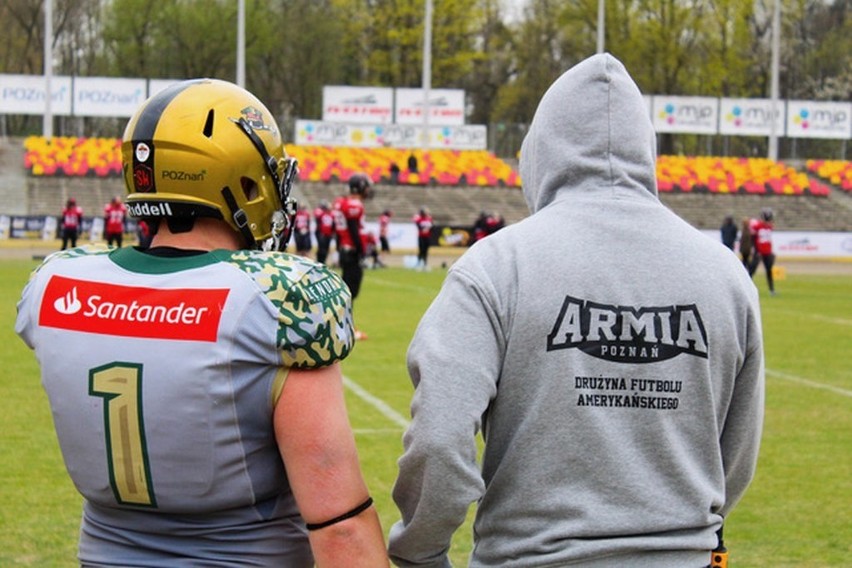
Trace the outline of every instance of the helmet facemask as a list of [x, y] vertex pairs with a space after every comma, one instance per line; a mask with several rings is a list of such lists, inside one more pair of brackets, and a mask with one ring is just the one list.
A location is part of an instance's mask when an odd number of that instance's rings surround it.
[[[249, 139], [257, 150], [266, 166], [276, 190], [276, 195], [280, 208], [275, 209], [271, 218], [271, 236], [259, 243], [256, 242], [248, 226], [248, 219], [233, 199], [226, 194], [230, 188], [223, 188], [223, 196], [231, 209], [234, 221], [242, 234], [249, 244], [254, 243], [256, 248], [266, 251], [281, 251], [285, 250], [292, 233], [294, 216], [297, 209], [297, 201], [290, 196], [293, 183], [298, 173], [298, 163], [296, 159], [288, 157], [277, 161], [274, 157], [270, 156], [263, 143], [247, 120], [242, 117], [233, 121]], [[277, 172], [282, 171], [281, 175]]]
[[262, 242], [259, 248], [264, 251], [284, 251], [290, 239], [294, 223], [294, 217], [298, 207], [297, 201], [290, 196], [293, 182], [298, 172], [298, 164], [296, 158], [285, 158], [283, 162], [283, 174], [278, 185], [278, 195], [282, 208], [273, 212], [271, 223], [271, 236]]

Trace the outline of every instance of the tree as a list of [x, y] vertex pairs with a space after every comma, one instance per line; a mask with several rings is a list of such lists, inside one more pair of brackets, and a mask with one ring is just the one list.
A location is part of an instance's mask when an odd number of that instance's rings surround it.
[[367, 47], [364, 73], [362, 75], [366, 84], [399, 87], [414, 87], [420, 85], [422, 73], [422, 47], [425, 5], [422, 0], [376, 0], [369, 2], [371, 9], [369, 13], [370, 20], [367, 29], [369, 36], [364, 43]]
[[107, 64], [114, 73], [120, 76], [166, 78], [178, 76], [170, 68], [175, 57], [165, 57], [167, 44], [163, 36], [165, 32], [164, 9], [174, 0], [114, 0], [105, 6], [102, 18], [102, 38]]
[[340, 72], [337, 84], [358, 85], [367, 84], [369, 68], [368, 59], [372, 48], [373, 26], [372, 10], [375, 8], [373, 0], [333, 0], [332, 3], [336, 16], [341, 21], [341, 30], [337, 37], [337, 44], [333, 55], [339, 62]]
[[524, 18], [514, 28], [512, 47], [515, 54], [514, 72], [508, 83], [501, 88], [493, 116], [493, 120], [504, 122], [515, 122], [526, 123], [531, 120], [539, 99], [550, 85], [575, 60], [562, 52], [562, 38], [559, 17], [562, 2], [555, 0], [532, 0], [524, 9]]
[[161, 54], [174, 54], [173, 63], [177, 68], [177, 75], [184, 78], [215, 77], [234, 81], [236, 72], [236, 34], [237, 8], [235, 0], [178, 0], [159, 5], [166, 50]]
[[485, 11], [490, 3], [473, 0], [436, 0], [434, 5], [432, 51], [432, 85], [438, 87], [460, 88], [466, 85], [477, 87], [468, 82], [476, 61], [487, 54], [478, 50], [485, 21]]
[[474, 124], [487, 124], [496, 118], [495, 114], [496, 102], [501, 89], [513, 76], [514, 54], [512, 33], [501, 14], [499, 1], [495, 0], [485, 0], [481, 3], [482, 25], [477, 41], [477, 49], [471, 61], [472, 69], [461, 85], [465, 89], [472, 108], [469, 121]]
[[4, 41], [0, 43], [0, 70], [5, 73], [43, 74], [43, 32], [44, 28], [43, 23], [44, 13], [41, 0], [8, 0], [0, 4], [0, 21], [4, 22]]
[[320, 118], [322, 110], [322, 89], [324, 85], [339, 84], [342, 80], [342, 62], [341, 48], [347, 20], [336, 3], [328, 0], [290, 0], [284, 3], [266, 6], [264, 2], [256, 2], [247, 18], [256, 41], [247, 49], [247, 86], [261, 98], [290, 127], [292, 118]]
[[[52, 46], [53, 57], [52, 68], [54, 73], [71, 75], [98, 72], [101, 68], [96, 65], [100, 31], [96, 23], [100, 0], [54, 0], [52, 24], [53, 29]], [[0, 72], [41, 75], [45, 72], [44, 59], [45, 12], [43, 0], [4, 0], [0, 5], [0, 21], [4, 22], [3, 40], [0, 44]], [[20, 115], [5, 118], [5, 128], [12, 132], [33, 132], [40, 128], [43, 117]]]

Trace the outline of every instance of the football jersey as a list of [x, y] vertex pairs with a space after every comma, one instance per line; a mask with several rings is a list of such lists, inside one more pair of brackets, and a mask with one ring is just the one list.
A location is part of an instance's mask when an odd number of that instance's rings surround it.
[[334, 214], [328, 209], [318, 208], [314, 213], [317, 230], [321, 235], [329, 237], [333, 236], [335, 231]]
[[[333, 210], [335, 217], [335, 227], [337, 236], [340, 249], [357, 248], [356, 240], [361, 231], [365, 211], [362, 200], [348, 196], [338, 197], [333, 204]], [[358, 231], [353, 235], [349, 228], [351, 222], [357, 223]]]
[[760, 255], [767, 256], [772, 254], [772, 236], [773, 226], [771, 222], [754, 219], [749, 226], [753, 236], [754, 245]]
[[432, 217], [428, 215], [418, 214], [413, 217], [413, 221], [417, 227], [418, 237], [430, 237], [433, 225], [433, 221]]
[[381, 237], [387, 237], [390, 223], [391, 216], [387, 214], [383, 213], [383, 214], [379, 216], [379, 232]]
[[114, 204], [110, 203], [105, 206], [104, 211], [104, 215], [106, 220], [105, 227], [105, 232], [111, 234], [122, 233], [124, 230], [124, 222], [126, 215], [126, 206], [121, 203]]
[[305, 234], [309, 233], [310, 229], [310, 213], [305, 209], [300, 209], [295, 213], [294, 220], [294, 229], [297, 234]]
[[311, 260], [289, 254], [221, 250], [180, 258], [155, 257], [131, 248], [86, 247], [53, 254], [34, 272], [19, 301], [16, 331], [36, 353], [66, 467], [77, 489], [86, 498], [80, 540], [80, 560], [85, 563], [124, 563], [142, 566], [186, 565], [313, 565], [306, 533], [288, 484], [273, 432], [273, 409], [288, 367], [309, 368], [329, 365], [346, 357], [354, 346], [350, 292], [336, 274]]
[[82, 221], [83, 212], [81, 207], [77, 206], [71, 206], [62, 210], [62, 227], [67, 228], [74, 229], [78, 228]]

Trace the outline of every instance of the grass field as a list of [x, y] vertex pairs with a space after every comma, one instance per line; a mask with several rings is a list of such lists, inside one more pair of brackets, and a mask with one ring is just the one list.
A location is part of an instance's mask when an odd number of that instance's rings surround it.
[[[762, 272], [755, 279], [761, 291], [767, 358], [767, 408], [764, 438], [757, 474], [752, 486], [726, 524], [726, 539], [733, 567], [805, 567], [848, 566], [852, 561], [852, 288], [852, 275], [789, 274], [777, 284], [778, 297], [767, 296]], [[3, 259], [0, 263], [0, 406], [0, 436], [0, 566], [74, 566], [80, 501], [64, 471], [34, 357], [14, 333], [15, 303], [35, 261]], [[386, 531], [398, 517], [390, 496], [412, 389], [405, 370], [405, 352], [417, 322], [440, 287], [445, 271], [439, 269], [424, 273], [392, 268], [368, 272], [354, 312], [359, 327], [369, 333], [369, 340], [359, 343], [343, 368], [349, 382], [348, 401], [365, 471]], [[453, 565], [465, 566], [471, 540], [469, 523], [458, 532], [452, 551]]]

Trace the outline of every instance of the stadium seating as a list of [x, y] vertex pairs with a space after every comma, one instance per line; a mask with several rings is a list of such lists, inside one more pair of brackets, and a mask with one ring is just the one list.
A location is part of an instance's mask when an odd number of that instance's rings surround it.
[[852, 162], [844, 160], [808, 160], [806, 163], [806, 170], [835, 186], [839, 187], [844, 191], [852, 193]]
[[[465, 185], [487, 187], [503, 186], [520, 187], [520, 178], [513, 168], [490, 152], [470, 150], [410, 150], [394, 148], [360, 148], [313, 146], [298, 146], [290, 144], [286, 146], [286, 151], [300, 161], [300, 180], [323, 182], [348, 179], [354, 172], [366, 172], [375, 182], [391, 180], [391, 163], [399, 166], [398, 183], [402, 185]], [[25, 167], [32, 176], [87, 176], [104, 177], [121, 175], [120, 139], [59, 137], [49, 140], [39, 136], [31, 136], [25, 139]], [[418, 160], [418, 172], [410, 172], [407, 167], [408, 156], [413, 153]]]
[[[397, 148], [368, 148], [288, 145], [285, 150], [300, 161], [300, 181], [319, 183], [346, 181], [354, 172], [364, 172], [377, 182], [394, 184], [390, 166], [397, 164], [396, 185], [452, 187], [456, 186], [517, 188], [521, 186], [520, 177], [513, 167], [490, 152], [482, 150], [413, 150]], [[658, 190], [662, 193], [682, 192], [690, 193], [811, 196], [824, 197], [830, 193], [830, 187], [819, 179], [852, 192], [852, 167], [848, 161], [813, 160], [808, 162], [807, 169], [813, 177], [786, 164], [763, 158], [680, 156], [664, 156], [657, 157]], [[50, 140], [32, 135], [25, 140], [25, 167], [32, 176], [61, 176], [116, 177], [121, 175], [120, 154], [120, 139], [57, 137]], [[411, 154], [417, 159], [418, 167], [416, 172], [409, 171], [407, 164]]]
[[25, 155], [25, 168], [34, 176], [89, 176], [104, 177], [121, 175], [120, 138], [97, 138], [55, 137], [49, 140], [41, 136], [31, 136], [24, 139]]
[[[324, 182], [348, 179], [354, 172], [364, 172], [376, 182], [391, 180], [391, 165], [396, 164], [399, 169], [397, 180], [400, 185], [468, 185], [486, 187], [504, 186], [520, 187], [519, 175], [505, 162], [489, 152], [472, 150], [411, 150], [396, 148], [364, 148], [286, 145], [287, 152], [298, 159], [300, 164], [300, 177], [303, 181]], [[410, 172], [407, 167], [408, 159], [412, 153], [418, 162], [417, 172]]]
[[[671, 180], [675, 171], [682, 176], [697, 176], [693, 171], [731, 170], [732, 180], [728, 188], [737, 187], [739, 174], [756, 165], [758, 159], [747, 160], [735, 172], [736, 158], [707, 158], [708, 164], [699, 168], [697, 158], [660, 156], [660, 169], [670, 168], [661, 178], [660, 200], [696, 228], [717, 230], [724, 216], [731, 215], [736, 219], [756, 216], [765, 206], [774, 209], [777, 229], [787, 231], [852, 231], [852, 192], [839, 189], [849, 185], [850, 162], [816, 161], [798, 164], [801, 171], [824, 184], [831, 184], [834, 191], [819, 197], [807, 190], [797, 193], [776, 193], [763, 177], [754, 192], [739, 189], [725, 193], [685, 182], [686, 192]], [[68, 197], [75, 197], [87, 216], [97, 215], [111, 198], [125, 191], [119, 168], [119, 147], [116, 139], [54, 139], [48, 144], [42, 137], [0, 139], [0, 160], [5, 166], [0, 169], [0, 194], [6, 204], [0, 213], [19, 215], [58, 215]], [[461, 190], [459, 185], [393, 184], [383, 178], [377, 185], [374, 198], [366, 202], [367, 218], [374, 221], [383, 209], [392, 209], [395, 222], [406, 222], [422, 207], [428, 207], [439, 224], [464, 226], [471, 224], [480, 211], [501, 213], [508, 224], [518, 222], [529, 214], [522, 192], [515, 186], [469, 186]], [[322, 200], [331, 200], [347, 191], [342, 176], [324, 181], [300, 180], [293, 191], [296, 199], [312, 208]], [[399, 162], [401, 180], [407, 166], [408, 150], [391, 155]], [[300, 158], [304, 165], [310, 163], [311, 155], [307, 150]], [[375, 150], [360, 150], [370, 160]], [[420, 165], [426, 166], [426, 158], [416, 153]], [[460, 162], [467, 154], [462, 152], [456, 159]], [[385, 176], [381, 168], [374, 175]], [[379, 156], [389, 149], [378, 149]]]
[[827, 196], [830, 192], [830, 188], [790, 166], [764, 158], [702, 157], [670, 156], [659, 156], [657, 160], [658, 189], [662, 192], [680, 191], [685, 192], [704, 192], [725, 194], [730, 193], [789, 195], [802, 195]]

